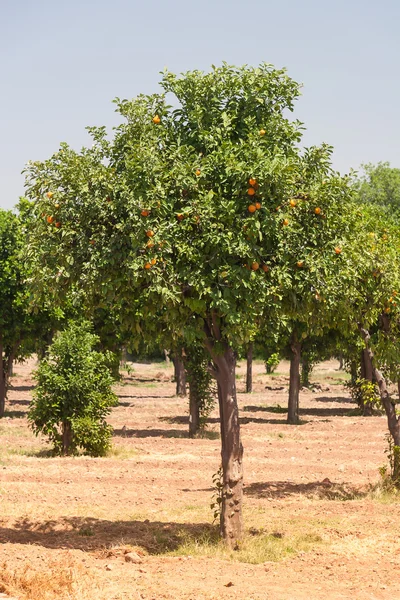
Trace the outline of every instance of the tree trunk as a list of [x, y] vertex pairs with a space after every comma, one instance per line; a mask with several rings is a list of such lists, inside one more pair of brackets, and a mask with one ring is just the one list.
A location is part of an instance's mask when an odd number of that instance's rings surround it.
[[168, 365], [170, 363], [170, 359], [169, 350], [165, 349], [163, 351], [165, 359], [165, 361]]
[[184, 397], [187, 395], [186, 386], [186, 375], [184, 363], [182, 359], [178, 354], [174, 354], [172, 360], [173, 360], [175, 376], [176, 388], [176, 395], [179, 396]]
[[290, 375], [289, 391], [288, 410], [288, 415], [287, 422], [290, 424], [299, 424], [299, 401], [300, 379], [301, 346], [300, 342], [297, 341], [297, 337], [294, 335], [292, 339], [291, 346]]
[[[363, 349], [361, 355], [361, 378], [366, 380], [372, 382], [374, 378], [373, 375], [373, 367], [367, 349]], [[369, 402], [363, 402], [362, 407], [361, 406], [363, 416], [373, 416], [373, 405]]]
[[63, 421], [62, 426], [62, 454], [66, 456], [69, 455], [72, 442], [72, 432], [71, 423], [68, 421]]
[[196, 383], [193, 380], [189, 379], [189, 437], [194, 438], [200, 429], [200, 399], [198, 398], [197, 387]]
[[251, 342], [248, 347], [247, 356], [247, 361], [246, 382], [246, 393], [251, 393], [252, 391], [252, 373], [253, 351], [253, 342]]
[[3, 352], [3, 347], [2, 342], [0, 337], [0, 418], [4, 417], [5, 411], [6, 388], [6, 381], [4, 369]]
[[221, 452], [223, 479], [220, 525], [221, 534], [228, 546], [232, 548], [237, 548], [243, 534], [242, 508], [243, 494], [243, 447], [241, 443], [239, 417], [237, 401], [235, 373], [236, 361], [234, 353], [230, 347], [226, 347], [223, 354], [211, 354], [215, 365], [215, 375], [217, 380], [220, 415], [221, 441]]
[[301, 365], [300, 386], [303, 387], [310, 387], [310, 374], [312, 370], [312, 366], [309, 360], [307, 355], [306, 355], [302, 357], [301, 358], [301, 362], [300, 360]]
[[342, 371], [344, 368], [344, 363], [343, 354], [344, 353], [340, 352], [338, 360], [339, 360], [339, 365], [338, 370]]
[[[373, 376], [378, 385], [381, 401], [384, 407], [387, 418], [388, 428], [393, 440], [395, 446], [400, 447], [400, 418], [396, 414], [396, 406], [390, 396], [385, 379], [382, 374], [377, 368], [374, 363], [374, 355], [369, 346], [370, 334], [366, 329], [360, 328], [360, 330], [366, 346], [366, 350], [371, 364]], [[393, 479], [396, 481], [400, 481], [400, 457], [398, 452], [395, 452], [393, 458]]]

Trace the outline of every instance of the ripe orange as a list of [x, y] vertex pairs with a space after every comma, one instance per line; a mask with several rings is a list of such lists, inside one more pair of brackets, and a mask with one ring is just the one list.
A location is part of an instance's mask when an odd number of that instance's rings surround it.
[[256, 194], [254, 193], [256, 193], [254, 188], [250, 187], [247, 191], [248, 195], [252, 196]]
[[343, 250], [339, 247], [335, 247], [335, 252], [338, 256], [342, 251]]
[[154, 232], [152, 230], [148, 230], [147, 232], [146, 230], [146, 236], [150, 238], [154, 236]]
[[251, 213], [253, 213], [257, 210], [255, 205], [254, 204], [250, 204], [248, 207], [248, 211]]
[[159, 116], [156, 114], [153, 118], [153, 120], [152, 118], [154, 124], [159, 124], [161, 120]]
[[289, 203], [291, 207], [295, 207], [297, 204], [297, 200], [295, 199], [291, 199]]
[[254, 261], [251, 266], [252, 270], [256, 271], [257, 270], [259, 269], [259, 263], [256, 261]]
[[51, 191], [47, 192], [47, 194], [46, 194], [49, 199], [51, 199], [53, 196], [53, 192], [49, 192]]
[[200, 176], [201, 172], [200, 168], [199, 170], [198, 168], [195, 173], [197, 175], [195, 176]]
[[157, 263], [157, 259], [156, 258], [152, 258], [150, 262], [152, 264], [150, 265], [155, 265]]
[[257, 184], [257, 180], [254, 178], [250, 178], [248, 182], [250, 186], [255, 187]]
[[300, 268], [303, 267], [304, 263], [304, 262], [299, 260], [296, 264], [298, 265], [296, 266]]
[[257, 202], [256, 201], [255, 206], [257, 210], [261, 209], [261, 204], [260, 202]]
[[179, 213], [176, 215], [178, 220], [181, 221], [184, 219], [184, 214], [180, 213]]
[[315, 214], [318, 215], [321, 213], [321, 209], [320, 207], [316, 207], [314, 210]]
[[153, 241], [149, 240], [146, 245], [149, 248], [155, 247], [153, 246], [155, 245]]
[[284, 219], [283, 221], [283, 225], [286, 226], [289, 224], [289, 220], [288, 219]]
[[148, 217], [150, 213], [150, 211], [146, 209], [143, 209], [141, 212], [141, 216], [146, 217]]
[[94, 241], [93, 239], [88, 242], [92, 245], [96, 244], [95, 243], [95, 239]]
[[47, 217], [47, 221], [50, 225], [54, 220], [53, 216], [49, 216]]
[[145, 264], [144, 267], [146, 270], [147, 270], [151, 269], [151, 265], [149, 262]]
[[262, 267], [263, 271], [267, 273], [269, 271], [269, 267], [267, 265], [263, 264]]
[[386, 307], [384, 310], [384, 312], [388, 314], [389, 312], [390, 314], [391, 309], [390, 307]]
[[56, 228], [60, 228], [61, 227], [61, 223], [60, 222], [56, 222], [55, 225]]
[[267, 132], [263, 129], [262, 128], [259, 132], [260, 136], [264, 136], [266, 133]]

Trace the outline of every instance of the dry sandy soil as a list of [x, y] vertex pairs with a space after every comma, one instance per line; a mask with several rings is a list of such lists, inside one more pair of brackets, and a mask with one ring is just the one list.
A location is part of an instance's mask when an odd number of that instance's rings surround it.
[[[386, 462], [385, 417], [357, 417], [336, 362], [324, 363], [314, 372], [314, 380], [320, 383], [318, 390], [301, 392], [301, 426], [288, 426], [283, 409], [287, 395], [287, 364], [282, 363], [274, 376], [265, 375], [262, 363], [255, 363], [255, 392], [244, 394], [244, 363], [239, 368], [238, 386], [245, 460], [245, 512], [246, 538], [241, 551], [227, 552], [219, 545], [210, 507], [213, 492], [212, 477], [220, 465], [217, 414], [213, 412], [204, 438], [192, 440], [187, 437], [187, 400], [175, 397], [171, 366], [163, 364], [136, 364], [116, 388], [121, 402], [109, 419], [114, 428], [113, 450], [109, 458], [49, 458], [45, 441], [34, 437], [28, 427], [26, 413], [32, 392], [31, 362], [17, 365], [6, 416], [0, 423], [0, 591], [20, 599], [171, 600], [234, 599], [238, 600], [393, 599], [400, 597], [400, 498], [370, 489], [379, 479], [379, 467]], [[131, 550], [139, 556], [137, 562], [126, 562], [125, 554]]]

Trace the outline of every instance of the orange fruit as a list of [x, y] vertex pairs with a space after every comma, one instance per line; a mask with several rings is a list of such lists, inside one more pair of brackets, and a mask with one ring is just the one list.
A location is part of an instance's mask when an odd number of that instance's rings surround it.
[[184, 219], [184, 214], [180, 213], [176, 215], [178, 220], [181, 221]]
[[254, 204], [250, 204], [248, 207], [248, 211], [251, 213], [253, 213], [257, 210], [255, 205]]
[[198, 168], [195, 173], [197, 175], [195, 176], [200, 176], [201, 172], [200, 168], [199, 170]]
[[280, 205], [276, 207], [276, 211], [279, 211], [281, 207]]
[[335, 247], [335, 252], [338, 256], [342, 251], [343, 250], [339, 247]]
[[56, 222], [55, 225], [56, 228], [60, 228], [61, 227], [61, 223], [60, 222]]
[[152, 258], [150, 262], [152, 264], [150, 265], [155, 265], [157, 261], [157, 260], [156, 258]]
[[248, 182], [250, 186], [255, 187], [257, 184], [257, 180], [254, 178], [250, 178]]
[[153, 246], [155, 245], [153, 241], [149, 240], [146, 245], [149, 248], [155, 247]]
[[52, 216], [48, 216], [47, 218], [47, 222], [50, 224], [53, 222], [54, 218]]
[[297, 261], [297, 267], [301, 268], [302, 266], [303, 268], [304, 263], [303, 261]]
[[297, 204], [297, 203], [296, 199], [291, 199], [289, 203], [291, 207], [295, 207]]
[[60, 208], [60, 205], [59, 204], [55, 204], [55, 208], [58, 209]]
[[252, 270], [256, 271], [257, 270], [259, 269], [259, 263], [256, 261], [254, 261], [251, 266]]
[[250, 187], [247, 191], [248, 195], [252, 196], [256, 194], [254, 193], [256, 193], [254, 188]]
[[150, 211], [145, 209], [144, 208], [141, 212], [141, 216], [146, 217], [148, 217], [150, 213]]
[[95, 240], [92, 239], [92, 241], [91, 239], [89, 243], [92, 245], [96, 244], [95, 243]]
[[150, 238], [154, 236], [154, 232], [152, 230], [148, 230], [147, 232], [146, 230], [146, 236]]
[[264, 136], [266, 133], [267, 132], [263, 129], [262, 128], [259, 132], [260, 136]]
[[261, 204], [260, 202], [257, 202], [256, 201], [255, 206], [257, 210], [261, 209]]
[[263, 271], [267, 273], [269, 271], [269, 267], [267, 265], [263, 264], [262, 267]]
[[286, 226], [289, 224], [289, 220], [288, 219], [284, 219], [283, 221], [283, 225]]
[[152, 118], [154, 124], [159, 124], [161, 120], [159, 116], [156, 114], [153, 118], [153, 120]]
[[146, 270], [147, 270], [151, 269], [151, 265], [149, 262], [145, 264], [144, 267]]
[[47, 194], [46, 194], [49, 199], [51, 199], [53, 196], [53, 192], [49, 192], [51, 191], [47, 192]]
[[389, 312], [390, 314], [391, 309], [390, 307], [386, 307], [384, 310], [384, 312], [388, 314]]
[[314, 210], [315, 214], [318, 215], [321, 213], [321, 209], [320, 207], [316, 207]]

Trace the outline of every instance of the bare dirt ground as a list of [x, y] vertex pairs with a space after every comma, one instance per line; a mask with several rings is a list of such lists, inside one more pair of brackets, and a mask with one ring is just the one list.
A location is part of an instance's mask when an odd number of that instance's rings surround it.
[[[245, 513], [246, 539], [240, 552], [226, 552], [217, 542], [210, 504], [213, 492], [212, 477], [219, 467], [219, 447], [217, 413], [212, 413], [205, 438], [192, 440], [188, 438], [187, 400], [175, 397], [171, 366], [163, 364], [136, 364], [117, 387], [120, 403], [109, 419], [114, 428], [113, 450], [109, 458], [48, 458], [46, 441], [33, 437], [25, 417], [32, 393], [31, 362], [17, 365], [6, 416], [0, 423], [0, 591], [22, 600], [63, 599], [124, 600], [209, 600], [213, 599], [260, 600], [369, 599], [392, 600], [400, 596], [400, 498], [368, 490], [379, 478], [378, 468], [386, 462], [385, 417], [356, 417], [336, 361], [317, 366], [313, 379], [321, 384], [316, 391], [304, 390], [301, 395], [301, 426], [288, 426], [283, 409], [287, 400], [287, 364], [282, 363], [274, 376], [265, 375], [262, 363], [255, 364], [254, 393], [244, 394], [244, 363], [240, 364], [238, 382], [243, 443], [245, 450]], [[126, 562], [126, 552], [136, 553], [136, 562]]]

